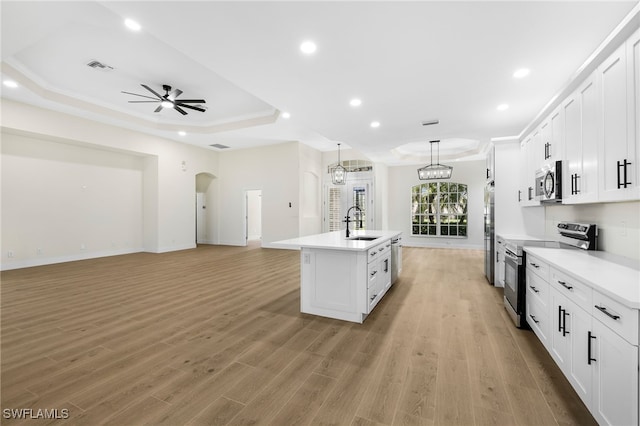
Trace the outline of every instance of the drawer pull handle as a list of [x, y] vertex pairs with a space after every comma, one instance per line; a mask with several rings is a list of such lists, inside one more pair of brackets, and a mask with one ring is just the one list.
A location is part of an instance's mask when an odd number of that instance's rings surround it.
[[607, 308], [603, 306], [594, 305], [594, 307], [602, 312], [614, 320], [616, 320], [620, 319], [620, 316], [618, 315], [610, 314], [612, 313], [608, 312]]
[[375, 271], [374, 271], [371, 273], [370, 274], [371, 277], [375, 276], [377, 274], [377, 270]]
[[377, 294], [374, 294], [370, 299], [372, 302], [377, 296]]
[[537, 324], [539, 323], [539, 320], [536, 320], [535, 316], [531, 315], [529, 315], [532, 320]]
[[536, 268], [537, 270], [540, 266], [534, 263], [530, 262], [530, 265]]
[[573, 288], [573, 286], [566, 285], [568, 284], [564, 281], [557, 280], [557, 282], [567, 289], [570, 290], [574, 289]]
[[536, 293], [539, 293], [539, 291], [536, 287], [532, 286], [529, 287]]
[[378, 253], [374, 251], [375, 252], [370, 253], [370, 256], [374, 256]]
[[378, 251], [380, 252], [384, 251], [384, 248], [379, 248]]

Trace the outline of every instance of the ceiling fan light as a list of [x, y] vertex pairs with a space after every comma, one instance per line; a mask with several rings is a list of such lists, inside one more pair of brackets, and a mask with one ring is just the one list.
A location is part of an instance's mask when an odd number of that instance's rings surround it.
[[173, 108], [174, 106], [175, 105], [171, 102], [167, 100], [165, 100], [161, 102], [161, 106], [164, 108]]

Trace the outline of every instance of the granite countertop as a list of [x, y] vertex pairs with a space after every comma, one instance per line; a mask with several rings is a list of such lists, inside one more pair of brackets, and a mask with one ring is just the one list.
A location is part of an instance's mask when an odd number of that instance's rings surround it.
[[285, 240], [277, 241], [271, 244], [274, 247], [291, 249], [312, 248], [337, 250], [364, 251], [386, 240], [400, 235], [401, 231], [366, 230], [350, 231], [350, 238], [362, 236], [374, 236], [379, 238], [370, 241], [360, 240], [353, 240], [345, 238], [345, 230], [306, 236]]
[[606, 259], [601, 252], [552, 248], [532, 247], [524, 247], [525, 251], [547, 262], [555, 268], [576, 278], [600, 292], [633, 309], [640, 309], [640, 271], [636, 268]]

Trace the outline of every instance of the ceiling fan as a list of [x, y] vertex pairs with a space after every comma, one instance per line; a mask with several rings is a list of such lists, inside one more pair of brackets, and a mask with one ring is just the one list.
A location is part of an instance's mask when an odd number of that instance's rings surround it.
[[153, 112], [159, 112], [164, 108], [172, 108], [174, 109], [183, 115], [187, 115], [187, 112], [183, 108], [191, 109], [202, 112], [205, 112], [205, 108], [199, 105], [188, 105], [191, 104], [203, 104], [207, 102], [203, 99], [177, 99], [183, 92], [179, 89], [172, 90], [171, 86], [167, 85], [163, 85], [162, 87], [166, 94], [161, 95], [145, 84], [140, 85], [156, 96], [154, 97], [138, 94], [130, 92], [122, 91], [123, 93], [150, 99], [152, 100], [127, 101], [130, 103], [161, 103]]

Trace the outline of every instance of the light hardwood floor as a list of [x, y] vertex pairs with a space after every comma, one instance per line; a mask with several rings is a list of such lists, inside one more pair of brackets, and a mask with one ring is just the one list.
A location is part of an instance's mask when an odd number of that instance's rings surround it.
[[398, 281], [363, 324], [355, 324], [299, 313], [299, 253], [295, 251], [239, 247], [201, 246], [196, 249], [162, 254], [143, 253], [2, 272], [1, 277], [1, 409], [69, 409], [69, 420], [0, 420], [4, 424], [127, 425], [150, 424], [183, 425], [314, 424], [359, 425], [572, 425], [595, 424], [591, 416], [533, 333], [514, 328], [502, 306], [502, 291], [487, 284], [483, 274], [483, 252], [469, 250], [404, 248], [404, 269]]

